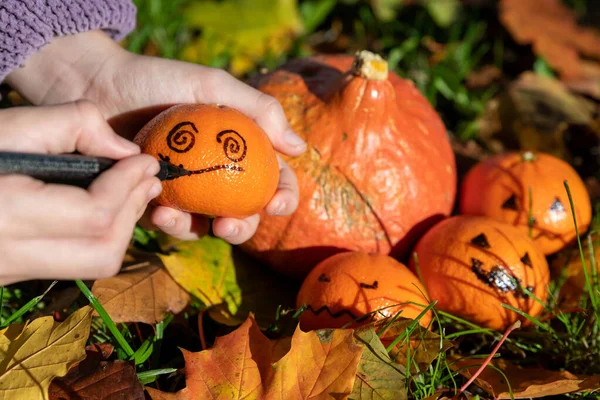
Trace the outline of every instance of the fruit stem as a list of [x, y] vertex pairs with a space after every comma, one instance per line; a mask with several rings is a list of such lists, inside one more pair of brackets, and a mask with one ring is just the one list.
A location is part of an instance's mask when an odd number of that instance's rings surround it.
[[526, 162], [531, 162], [536, 160], [536, 157], [534, 153], [530, 151], [526, 151], [521, 154], [521, 156], [522, 160]]
[[387, 80], [388, 74], [388, 64], [381, 56], [366, 50], [361, 50], [356, 53], [351, 72], [355, 75], [371, 80]]

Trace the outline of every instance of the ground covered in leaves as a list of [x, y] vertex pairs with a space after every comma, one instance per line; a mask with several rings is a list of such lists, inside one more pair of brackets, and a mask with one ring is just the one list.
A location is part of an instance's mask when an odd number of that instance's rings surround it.
[[[584, 259], [591, 267], [591, 279], [583, 279], [579, 247], [570, 248], [550, 258], [553, 274], [546, 311], [527, 329], [494, 332], [436, 310], [431, 332], [409, 319], [393, 318], [359, 328], [305, 332], [298, 329], [294, 298], [300, 283], [280, 277], [220, 239], [209, 236], [193, 242], [182, 242], [138, 228], [119, 276], [95, 282], [29, 282], [0, 289], [0, 399], [83, 399], [328, 398], [325, 393], [352, 399], [526, 398], [549, 396], [553, 398], [597, 398], [600, 385], [600, 293], [595, 269], [600, 241], [595, 232], [600, 225], [597, 212], [592, 227], [581, 239]], [[596, 210], [600, 201], [600, 38], [600, 2], [579, 0], [385, 0], [275, 0], [137, 0], [140, 21], [135, 32], [122, 44], [131, 51], [222, 67], [244, 80], [295, 57], [321, 52], [332, 53], [368, 49], [383, 55], [397, 74], [413, 81], [441, 115], [452, 138], [460, 177], [478, 160], [509, 149], [541, 150], [567, 160], [585, 180]], [[4, 108], [20, 101], [13, 92], [2, 99]]]

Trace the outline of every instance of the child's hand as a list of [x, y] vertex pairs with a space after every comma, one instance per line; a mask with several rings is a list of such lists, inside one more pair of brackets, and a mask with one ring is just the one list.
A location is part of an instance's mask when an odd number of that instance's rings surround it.
[[[125, 51], [101, 32], [88, 32], [57, 39], [44, 49], [28, 59], [24, 68], [13, 72], [7, 81], [36, 104], [50, 104], [74, 99], [85, 98], [94, 101], [118, 132], [125, 137], [132, 138], [143, 125], [155, 115], [170, 105], [178, 103], [218, 103], [238, 109], [254, 119], [267, 133], [276, 150], [287, 155], [299, 155], [306, 149], [305, 143], [291, 131], [280, 104], [276, 100], [241, 82], [222, 70], [172, 60], [134, 55]], [[206, 219], [163, 207], [156, 207], [148, 217], [152, 223], [167, 233], [182, 239], [194, 239], [204, 234], [209, 226]], [[295, 175], [286, 163], [280, 160], [280, 179], [278, 191], [265, 210], [271, 214], [288, 215], [295, 211], [298, 203], [298, 189]], [[255, 234], [259, 221], [259, 216], [255, 215], [243, 220], [220, 218], [213, 220], [213, 233], [235, 244], [242, 243]]]
[[115, 133], [92, 103], [84, 100], [73, 103], [44, 107], [22, 107], [0, 110], [0, 150], [42, 153], [63, 153], [77, 151], [87, 154], [122, 160], [95, 180], [88, 190], [64, 185], [46, 184], [26, 176], [12, 175], [0, 176], [0, 285], [31, 279], [93, 279], [111, 276], [118, 272], [136, 223], [146, 208], [149, 201], [160, 194], [162, 184], [155, 176], [159, 169], [158, 161], [147, 155], [140, 155], [138, 147]]

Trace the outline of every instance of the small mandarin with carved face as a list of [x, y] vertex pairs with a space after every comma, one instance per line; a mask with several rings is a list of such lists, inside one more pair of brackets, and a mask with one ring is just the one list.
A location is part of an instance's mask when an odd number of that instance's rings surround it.
[[[317, 265], [304, 280], [297, 297], [297, 307], [306, 306], [307, 310], [302, 313], [300, 319], [300, 326], [304, 331], [326, 328], [340, 328], [344, 326], [355, 327], [377, 319], [390, 317], [401, 311], [400, 317], [415, 319], [429, 303], [425, 296], [425, 290], [415, 275], [404, 265], [389, 256], [372, 253], [353, 251], [340, 253], [329, 257]], [[419, 321], [422, 326], [427, 327], [432, 319], [429, 311]]]
[[180, 104], [165, 110], [144, 126], [134, 139], [143, 152], [188, 171], [185, 175], [171, 180], [163, 181], [163, 192], [153, 203], [192, 213], [223, 217], [244, 218], [259, 212], [266, 206], [275, 193], [279, 179], [279, 167], [275, 151], [267, 135], [251, 118], [236, 110], [225, 106], [201, 104]]
[[575, 170], [566, 162], [556, 157], [544, 153], [522, 152], [510, 152], [504, 154], [493, 156], [479, 163], [468, 172], [462, 184], [460, 194], [460, 214], [486, 216], [512, 224], [525, 232], [529, 231], [531, 225], [532, 235], [537, 245], [546, 254], [551, 254], [565, 247], [577, 237], [568, 196], [563, 182], [567, 180], [573, 199], [578, 230], [583, 233], [589, 226], [592, 214], [590, 198], [584, 183]]
[[[535, 299], [529, 296], [527, 292], [533, 293], [542, 303], [546, 301], [550, 273], [548, 264], [543, 254], [529, 237], [522, 230], [509, 224], [486, 217], [474, 216], [455, 216], [446, 219], [437, 224], [421, 238], [414, 249], [417, 257], [419, 270], [425, 286], [432, 301], [437, 300], [437, 308], [491, 329], [503, 330], [519, 319], [523, 321], [518, 314], [502, 306], [502, 302], [536, 317], [544, 309]], [[409, 265], [413, 271], [417, 269], [413, 256]]]

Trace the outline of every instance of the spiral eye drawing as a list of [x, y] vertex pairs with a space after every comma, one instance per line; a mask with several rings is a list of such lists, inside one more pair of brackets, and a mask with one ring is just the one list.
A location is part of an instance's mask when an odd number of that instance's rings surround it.
[[[188, 121], [184, 121], [176, 125], [172, 128], [167, 137], [167, 144], [170, 149], [178, 153], [186, 153], [194, 147], [195, 143], [195, 133], [199, 133], [197, 129], [193, 123]], [[185, 128], [191, 128], [193, 132]]]
[[[223, 169], [227, 170], [244, 171], [244, 168], [233, 164], [240, 162], [246, 158], [248, 148], [245, 139], [235, 130], [228, 129], [220, 132], [216, 135], [216, 142], [222, 145], [224, 156], [232, 163], [215, 165], [196, 170], [189, 170], [182, 164], [175, 166], [171, 161], [170, 157], [159, 153], [158, 156], [162, 161], [170, 163], [181, 170], [181, 175], [172, 177], [173, 179], [184, 176], [196, 175]], [[174, 126], [169, 133], [166, 140], [169, 148], [177, 153], [186, 153], [192, 149], [196, 143], [196, 139], [195, 134], [199, 132], [193, 122], [185, 121]]]

